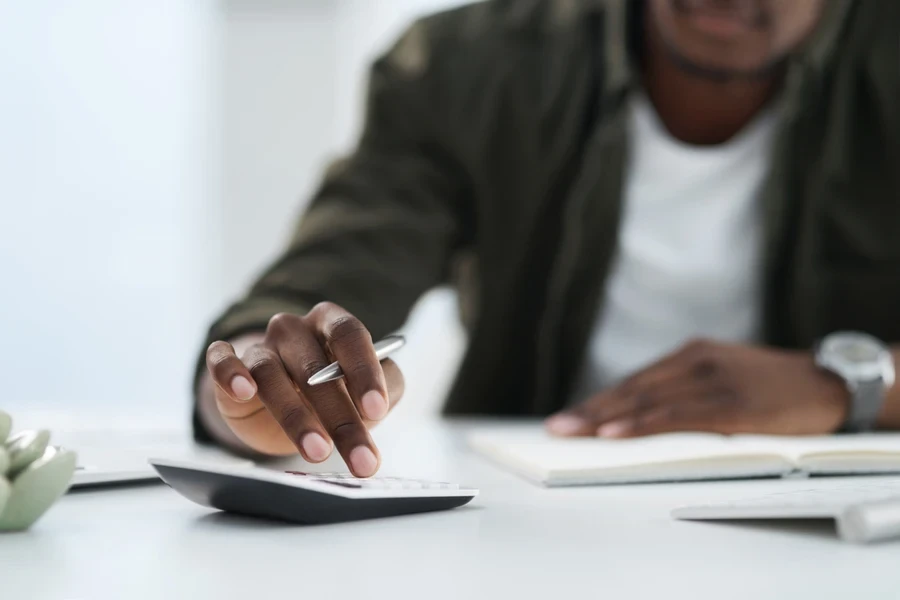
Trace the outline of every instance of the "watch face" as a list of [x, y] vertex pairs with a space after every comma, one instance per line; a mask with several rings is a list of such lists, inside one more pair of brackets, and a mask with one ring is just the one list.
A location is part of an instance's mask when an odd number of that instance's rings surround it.
[[859, 333], [837, 333], [826, 338], [821, 349], [829, 364], [842, 375], [853, 379], [878, 377], [881, 373], [881, 364], [885, 350], [884, 346], [876, 339], [868, 335]]
[[869, 340], [865, 339], [859, 339], [854, 336], [844, 339], [838, 339], [833, 350], [849, 363], [854, 364], [869, 363], [878, 360], [880, 353], [880, 347]]

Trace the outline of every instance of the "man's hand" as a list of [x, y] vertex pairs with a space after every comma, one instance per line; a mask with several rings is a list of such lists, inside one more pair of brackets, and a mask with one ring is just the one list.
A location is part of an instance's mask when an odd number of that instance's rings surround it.
[[[304, 316], [280, 314], [270, 319], [266, 332], [253, 340], [239, 358], [232, 344], [224, 341], [213, 342], [207, 351], [206, 362], [218, 410], [233, 433], [254, 451], [270, 455], [290, 455], [299, 451], [306, 460], [316, 463], [325, 461], [335, 446], [355, 476], [373, 476], [380, 463], [379, 454], [367, 429], [384, 418], [402, 396], [403, 378], [396, 364], [388, 359], [379, 364], [371, 336], [362, 323], [343, 309], [331, 303], [322, 303]], [[345, 375], [345, 379], [310, 387], [306, 380], [335, 360], [339, 362]]]
[[692, 342], [614, 387], [569, 410], [557, 414], [547, 420], [547, 428], [556, 435], [575, 436], [632, 437], [679, 431], [800, 435], [833, 432], [844, 422], [849, 405], [849, 394], [840, 379], [815, 367], [812, 354], [808, 352], [790, 352], [768, 348], [726, 344], [702, 340]]

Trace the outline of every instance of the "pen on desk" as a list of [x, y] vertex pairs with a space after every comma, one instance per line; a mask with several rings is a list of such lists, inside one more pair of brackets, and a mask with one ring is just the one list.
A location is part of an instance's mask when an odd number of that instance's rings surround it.
[[[374, 344], [377, 358], [380, 362], [405, 345], [405, 338], [398, 335], [394, 335], [386, 337]], [[340, 379], [344, 377], [343, 372], [338, 362], [334, 362], [323, 369], [311, 377], [308, 381], [308, 385], [313, 386]]]

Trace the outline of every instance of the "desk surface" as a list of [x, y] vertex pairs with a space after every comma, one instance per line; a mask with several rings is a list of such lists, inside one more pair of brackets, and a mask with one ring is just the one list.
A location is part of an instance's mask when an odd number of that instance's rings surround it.
[[[383, 425], [375, 434], [386, 459], [382, 473], [450, 480], [481, 487], [481, 494], [472, 505], [449, 512], [326, 526], [291, 526], [226, 515], [190, 503], [163, 485], [68, 494], [29, 532], [0, 535], [0, 597], [37, 599], [288, 598], [452, 598], [582, 597], [719, 599], [828, 598], [900, 598], [900, 542], [860, 548], [839, 542], [831, 526], [822, 523], [790, 526], [688, 523], [671, 520], [669, 510], [682, 504], [735, 498], [809, 486], [805, 481], [754, 481], [555, 489], [545, 490], [487, 464], [463, 448], [462, 433], [472, 425], [401, 420]], [[847, 482], [836, 478], [816, 485], [838, 485]]]

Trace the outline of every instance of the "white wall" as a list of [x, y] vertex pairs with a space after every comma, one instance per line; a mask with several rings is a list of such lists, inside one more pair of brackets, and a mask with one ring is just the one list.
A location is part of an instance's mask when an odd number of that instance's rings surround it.
[[0, 280], [2, 284], [0, 371], [3, 383], [0, 404], [14, 410], [55, 406], [122, 412], [136, 406], [183, 413], [185, 368], [207, 297], [213, 292], [205, 278], [203, 253], [207, 203], [204, 136], [209, 124], [208, 5], [202, 2], [102, 0], [76, 3], [34, 0], [0, 4], [0, 213]]
[[[85, 413], [147, 413], [172, 422], [182, 422], [188, 406], [188, 381], [198, 344], [209, 318], [240, 291], [281, 246], [328, 158], [352, 145], [358, 128], [365, 73], [369, 62], [418, 14], [454, 3], [446, 0], [191, 0], [99, 0], [76, 3], [35, 0], [0, 3], [0, 226], [0, 376], [3, 382], [2, 406], [11, 411], [63, 408]], [[410, 381], [405, 411], [432, 411], [451, 376], [463, 339], [452, 318], [453, 295], [440, 291], [422, 304], [410, 326], [411, 348], [401, 359]]]

